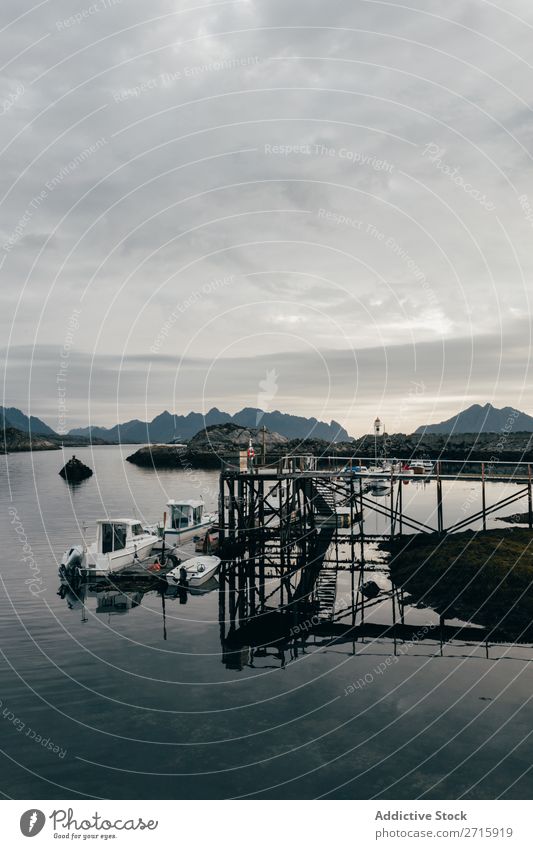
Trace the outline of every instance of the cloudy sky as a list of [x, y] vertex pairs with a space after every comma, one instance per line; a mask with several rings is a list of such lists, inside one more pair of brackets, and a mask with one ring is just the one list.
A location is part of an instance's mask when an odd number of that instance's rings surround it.
[[232, 412], [249, 405], [338, 420], [353, 434], [365, 433], [378, 413], [389, 430], [408, 431], [425, 422], [438, 421], [475, 402], [516, 406], [533, 414], [530, 380], [530, 292], [533, 267], [533, 66], [531, 59], [533, 12], [530, 0], [412, 0], [405, 5], [394, 0], [150, 0], [1, 0], [1, 105], [0, 323], [4, 363], [3, 404], [20, 406], [58, 427], [66, 410], [66, 427], [150, 418], [166, 408], [180, 413], [217, 407]]

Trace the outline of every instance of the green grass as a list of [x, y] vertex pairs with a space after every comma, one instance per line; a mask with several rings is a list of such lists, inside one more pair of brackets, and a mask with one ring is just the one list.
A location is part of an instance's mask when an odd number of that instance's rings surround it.
[[533, 532], [527, 529], [505, 528], [476, 533], [471, 531], [443, 536], [419, 534], [387, 545], [391, 553], [391, 573], [393, 580], [412, 596], [415, 601], [425, 603], [447, 618], [455, 617], [490, 628], [495, 628], [501, 634], [514, 639], [533, 637]]

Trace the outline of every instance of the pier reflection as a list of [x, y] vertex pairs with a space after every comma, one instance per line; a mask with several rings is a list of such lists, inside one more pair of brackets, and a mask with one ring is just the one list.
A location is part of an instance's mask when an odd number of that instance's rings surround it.
[[392, 581], [389, 564], [381, 565], [373, 572], [367, 564], [366, 582], [359, 585], [354, 602], [349, 599], [350, 570], [345, 569], [343, 575], [348, 597], [340, 595], [331, 615], [323, 617], [313, 595], [303, 604], [295, 600], [253, 608], [249, 596], [259, 598], [260, 588], [241, 581], [233, 573], [237, 567], [232, 563], [225, 565], [219, 577], [219, 619], [222, 662], [226, 668], [239, 671], [245, 668], [284, 668], [303, 655], [314, 651], [399, 657], [405, 654], [435, 658], [483, 658], [491, 661], [509, 659], [530, 662], [533, 658], [533, 631], [498, 613], [508, 601], [505, 589], [493, 595], [490, 608], [461, 609], [450, 607], [448, 590], [443, 589], [440, 604], [438, 587], [433, 588], [431, 607], [424, 593], [407, 592], [403, 585]]

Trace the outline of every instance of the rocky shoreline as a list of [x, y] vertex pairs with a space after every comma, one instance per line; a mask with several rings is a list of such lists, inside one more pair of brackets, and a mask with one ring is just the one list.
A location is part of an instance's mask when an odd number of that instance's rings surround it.
[[59, 450], [64, 447], [70, 448], [81, 447], [86, 447], [92, 444], [97, 445], [106, 445], [105, 441], [101, 440], [95, 440], [91, 441], [82, 437], [73, 437], [66, 435], [48, 435], [30, 434], [15, 428], [7, 427], [1, 432], [0, 439], [0, 454], [5, 454], [25, 452], [55, 450]]
[[391, 574], [395, 583], [409, 595], [411, 603], [429, 606], [446, 618], [456, 618], [494, 629], [494, 638], [504, 636], [510, 639], [529, 640], [533, 637], [533, 600], [531, 554], [533, 543], [532, 531], [522, 528], [511, 528], [502, 530], [470, 531], [443, 536], [438, 534], [418, 534], [382, 544], [381, 548], [390, 552]]
[[[238, 463], [239, 451], [247, 448], [251, 437], [257, 459], [261, 458], [264, 438], [267, 462], [275, 464], [278, 459], [285, 455], [311, 454], [315, 456], [336, 456], [347, 459], [372, 458], [374, 454], [374, 435], [367, 435], [353, 441], [331, 444], [324, 440], [289, 440], [277, 434], [255, 428], [245, 428], [231, 424], [211, 426], [199, 432], [186, 446], [162, 445], [146, 445], [127, 458], [130, 462], [141, 467], [158, 469], [188, 467], [219, 468], [222, 462]], [[533, 462], [533, 434], [526, 432], [506, 435], [498, 434], [393, 434], [380, 437], [377, 444], [379, 457], [417, 458], [480, 461], [488, 463], [499, 461], [520, 462]]]
[[[222, 425], [213, 425], [195, 435], [186, 445], [150, 444], [143, 446], [127, 458], [133, 464], [146, 468], [178, 468], [182, 467], [219, 468], [222, 461], [238, 464], [239, 452], [247, 448], [251, 439], [257, 458], [261, 458], [264, 444], [267, 462], [274, 463], [284, 455], [312, 454], [316, 456], [337, 456], [348, 459], [370, 458], [374, 457], [374, 436], [366, 435], [353, 441], [332, 443], [319, 439], [288, 439], [280, 434], [261, 429], [227, 423]], [[377, 439], [378, 457], [414, 458], [483, 461], [487, 463], [501, 461], [533, 463], [533, 432], [512, 433], [452, 434], [387, 434]], [[0, 441], [0, 454], [111, 444], [102, 439], [53, 434], [32, 434], [7, 426]]]

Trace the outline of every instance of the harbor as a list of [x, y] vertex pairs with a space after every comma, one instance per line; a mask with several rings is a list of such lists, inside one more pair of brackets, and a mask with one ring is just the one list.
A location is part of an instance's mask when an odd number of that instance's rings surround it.
[[[498, 794], [515, 779], [514, 799], [530, 793], [520, 753], [531, 686], [533, 647], [526, 635], [500, 633], [498, 616], [484, 625], [458, 611], [441, 621], [438, 603], [408, 589], [399, 573], [393, 587], [388, 552], [378, 547], [390, 538], [390, 517], [364, 505], [365, 553], [364, 582], [378, 586], [375, 598], [360, 597], [352, 627], [352, 571], [357, 599], [360, 551], [359, 525], [348, 526], [343, 506], [335, 530], [328, 559], [336, 557], [335, 535], [339, 543], [334, 616], [319, 616], [315, 609], [316, 584], [295, 620], [286, 562], [281, 582], [278, 550], [265, 561], [264, 613], [258, 574], [251, 592], [242, 586], [245, 558], [219, 549], [220, 567], [204, 586], [171, 586], [158, 574], [100, 577], [71, 586], [57, 577], [61, 559], [72, 543], [95, 539], [96, 523], [104, 517], [133, 516], [146, 527], [161, 523], [169, 501], [204, 500], [206, 514], [218, 513], [220, 487], [258, 486], [266, 475], [277, 478], [269, 484], [283, 489], [282, 506], [286, 505], [286, 484], [276, 468], [260, 469], [260, 445], [254, 476], [237, 469], [195, 470], [194, 482], [186, 470], [150, 472], [126, 463], [131, 447], [104, 446], [76, 451], [95, 474], [78, 486], [67, 487], [57, 475], [59, 463], [53, 452], [10, 457], [2, 472], [13, 493], [3, 512], [3, 538], [10, 567], [2, 575], [2, 593], [4, 750], [10, 761], [12, 793], [29, 792], [37, 797], [196, 798], [310, 798], [329, 793], [334, 798], [364, 798], [367, 794], [411, 798], [414, 786], [404, 778], [411, 770], [431, 798]], [[402, 485], [404, 514], [435, 529], [436, 481], [414, 475]], [[443, 481], [443, 515], [447, 527], [481, 507], [481, 481]], [[8, 732], [11, 712], [22, 723], [60, 744], [65, 757], [54, 757], [22, 734]], [[488, 737], [493, 758], [507, 757], [506, 777], [487, 771], [474, 752]], [[486, 480], [487, 507], [526, 486]], [[344, 477], [331, 468], [332, 485], [349, 494], [352, 477], [358, 514], [356, 473]], [[503, 697], [518, 711], [515, 721], [501, 729], [498, 705]], [[180, 549], [181, 560], [202, 556], [191, 538]], [[363, 490], [363, 497], [390, 511], [390, 495], [374, 497]], [[419, 765], [433, 750], [436, 734], [444, 747], [439, 756]], [[522, 501], [500, 511], [527, 513], [527, 493]], [[493, 513], [487, 515], [488, 532], [502, 527]], [[460, 729], [475, 718], [475, 733], [461, 736]], [[21, 767], [32, 758], [38, 775], [30, 775]], [[303, 473], [288, 471], [291, 488]], [[150, 566], [162, 553], [155, 550], [145, 561]], [[25, 532], [32, 553], [22, 550]], [[355, 570], [348, 561], [354, 543]], [[279, 497], [268, 499], [278, 511]], [[274, 511], [267, 525], [279, 522]], [[401, 537], [412, 536], [406, 524]], [[289, 580], [298, 588], [298, 573]]]
[[[222, 459], [218, 482], [217, 511], [208, 511], [202, 499], [168, 499], [161, 523], [146, 525], [138, 519], [99, 519], [95, 543], [70, 546], [64, 553], [59, 570], [59, 579], [75, 593], [98, 580], [109, 581], [114, 589], [124, 581], [156, 583], [162, 597], [175, 589], [185, 604], [188, 591], [205, 585], [208, 591], [218, 590], [221, 630], [229, 626], [228, 644], [235, 640], [237, 631], [267, 639], [270, 626], [276, 635], [318, 635], [354, 644], [365, 635], [370, 610], [386, 611], [383, 623], [372, 623], [370, 634], [378, 634], [380, 628], [403, 640], [413, 626], [406, 619], [405, 591], [395, 579], [399, 565], [415, 558], [421, 546], [431, 547], [419, 569], [429, 571], [430, 563], [447, 551], [450, 541], [461, 540], [459, 554], [463, 568], [476, 558], [484, 542], [494, 538], [498, 545], [520, 544], [519, 554], [529, 555], [533, 517], [531, 465], [524, 463], [465, 461], [396, 459], [360, 458], [287, 454], [273, 464], [260, 459], [251, 441], [247, 450], [242, 452], [238, 465]], [[482, 643], [507, 641], [508, 633], [503, 627], [488, 629], [446, 625], [447, 610], [439, 612], [438, 631], [441, 644], [458, 636]], [[460, 519], [448, 503], [454, 485], [467, 484], [472, 490], [461, 506]], [[422, 487], [426, 495], [426, 518], [421, 521], [409, 493]], [[531, 627], [517, 637], [526, 643]]]

